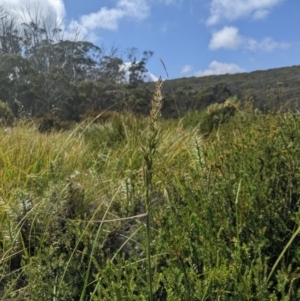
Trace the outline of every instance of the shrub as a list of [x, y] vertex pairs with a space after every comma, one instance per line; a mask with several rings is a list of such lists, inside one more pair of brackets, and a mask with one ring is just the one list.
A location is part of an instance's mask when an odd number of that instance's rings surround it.
[[228, 98], [224, 103], [221, 104], [215, 103], [207, 107], [206, 114], [204, 115], [202, 120], [200, 124], [200, 131], [204, 134], [209, 134], [213, 129], [214, 128], [223, 123], [227, 123], [231, 117], [235, 115], [236, 111], [239, 107], [240, 106], [240, 102], [237, 98], [236, 96]]
[[56, 131], [69, 130], [73, 128], [75, 123], [76, 122], [66, 121], [62, 121], [57, 117], [54, 115], [50, 113], [47, 113], [43, 114], [39, 114], [35, 117], [35, 121], [37, 125], [39, 133], [49, 133], [52, 131]]
[[11, 126], [14, 120], [14, 116], [12, 111], [6, 103], [0, 100], [0, 125], [5, 126]]
[[[280, 111], [265, 115], [256, 113], [250, 102], [244, 101], [244, 108], [240, 113], [237, 98], [231, 98], [221, 105], [211, 106], [207, 111], [188, 115], [181, 123], [187, 127], [183, 135], [176, 132], [177, 120], [158, 120], [160, 104], [156, 103], [148, 119], [122, 115], [103, 124], [86, 122], [72, 133], [56, 133], [46, 136], [37, 134], [28, 127], [17, 125], [11, 135], [2, 135], [2, 152], [0, 158], [0, 300], [82, 300], [161, 300], [225, 300], [299, 300], [300, 292], [300, 236], [300, 135], [300, 115]], [[201, 139], [193, 128], [199, 119], [203, 123], [204, 118], [218, 127], [218, 135], [210, 135], [209, 139]], [[145, 224], [151, 225], [151, 232], [146, 230]], [[147, 274], [151, 280], [147, 285]]]

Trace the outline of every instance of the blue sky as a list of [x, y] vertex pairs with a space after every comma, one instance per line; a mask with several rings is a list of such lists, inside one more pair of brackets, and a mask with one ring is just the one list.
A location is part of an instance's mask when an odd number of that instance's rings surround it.
[[79, 29], [79, 38], [84, 38], [100, 46], [104, 45], [108, 48], [115, 45], [125, 52], [128, 48], [135, 47], [139, 49], [141, 54], [144, 50], [150, 50], [155, 53], [148, 63], [147, 68], [153, 75], [167, 78], [159, 57], [164, 61], [170, 78], [175, 78], [216, 74], [247, 72], [300, 64], [300, 0], [101, 0], [45, 0], [41, 1], [31, 0], [0, 0], [0, 6], [5, 8], [18, 10], [21, 6], [40, 4], [45, 14], [55, 14], [63, 23], [66, 33], [72, 37], [75, 29]]

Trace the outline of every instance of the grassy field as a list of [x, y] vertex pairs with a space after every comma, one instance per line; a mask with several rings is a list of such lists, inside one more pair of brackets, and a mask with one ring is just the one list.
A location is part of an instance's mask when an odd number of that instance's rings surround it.
[[223, 105], [212, 106], [205, 112], [189, 114], [179, 120], [160, 120], [159, 115], [161, 103], [160, 87], [158, 83], [149, 118], [139, 118], [129, 114], [118, 114], [102, 123], [86, 121], [68, 131], [43, 134], [31, 123], [20, 123], [11, 129], [0, 128], [0, 300], [42, 300], [46, 301], [77, 300], [83, 301], [108, 300], [223, 300], [300, 300], [300, 295], [300, 209], [300, 115], [281, 111], [263, 114], [253, 109], [249, 103], [241, 106], [237, 99], [231, 99]]

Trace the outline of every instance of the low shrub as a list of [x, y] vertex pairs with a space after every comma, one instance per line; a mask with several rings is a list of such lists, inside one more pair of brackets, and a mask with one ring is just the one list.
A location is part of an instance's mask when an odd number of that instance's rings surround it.
[[49, 133], [53, 131], [62, 131], [69, 130], [75, 127], [76, 123], [71, 121], [67, 121], [61, 120], [56, 116], [50, 113], [46, 113], [42, 114], [39, 114], [35, 116], [34, 120], [40, 133]]
[[207, 107], [206, 112], [203, 116], [201, 121], [199, 125], [200, 131], [203, 134], [209, 134], [213, 129], [218, 127], [220, 124], [227, 123], [230, 119], [230, 118], [234, 116], [237, 110], [240, 106], [240, 103], [236, 96], [228, 98], [224, 103], [219, 104], [217, 103], [211, 105]]
[[14, 119], [14, 115], [12, 111], [6, 103], [0, 100], [0, 125], [5, 126], [11, 126], [13, 123]]

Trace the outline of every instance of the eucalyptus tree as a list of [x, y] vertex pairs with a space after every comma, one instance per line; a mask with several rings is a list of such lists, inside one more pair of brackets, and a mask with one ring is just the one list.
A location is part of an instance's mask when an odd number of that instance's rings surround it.
[[115, 84], [113, 85], [119, 84], [125, 82], [125, 74], [124, 63], [121, 51], [119, 47], [113, 46], [108, 49], [104, 46], [101, 46], [102, 51], [99, 62], [99, 68], [97, 71], [98, 78], [96, 79], [100, 82], [105, 86]]
[[[20, 16], [0, 8], [0, 96], [12, 109], [18, 104], [15, 110], [16, 115], [21, 109], [30, 114], [35, 114], [39, 112], [50, 112], [54, 109], [60, 109], [63, 116], [78, 116], [84, 108], [103, 108], [114, 100], [119, 101], [124, 92], [121, 83], [125, 82], [126, 69], [119, 47], [112, 47], [108, 49], [103, 46], [98, 46], [88, 41], [77, 40], [77, 34], [72, 40], [64, 38], [64, 27], [53, 14], [46, 16], [38, 6], [33, 8], [27, 7]], [[147, 72], [146, 65], [153, 53], [149, 51], [144, 51], [140, 59], [136, 48], [132, 48], [128, 55], [130, 61], [129, 74], [129, 81], [135, 87], [144, 81]], [[92, 87], [90, 97], [85, 93], [79, 97], [82, 89], [87, 86]], [[75, 110], [73, 106], [77, 106], [83, 109]], [[91, 82], [86, 85], [78, 85], [85, 82]]]
[[129, 82], [135, 86], [137, 86], [143, 83], [147, 77], [147, 73], [148, 71], [146, 67], [146, 65], [150, 58], [152, 57], [153, 53], [152, 51], [144, 51], [141, 58], [139, 60], [138, 56], [138, 52], [136, 48], [131, 48], [128, 54], [128, 58], [130, 62], [130, 66], [128, 70], [129, 72]]
[[22, 38], [20, 33], [20, 29], [17, 22], [17, 17], [11, 14], [7, 11], [0, 7], [0, 55], [9, 54], [21, 54], [22, 45], [21, 47]]
[[5, 54], [0, 56], [0, 88], [1, 100], [5, 101], [14, 111], [17, 116], [22, 111], [26, 111], [31, 114], [31, 113], [35, 113], [38, 108], [38, 98], [35, 92], [36, 80], [36, 73], [29, 60], [17, 54]]

